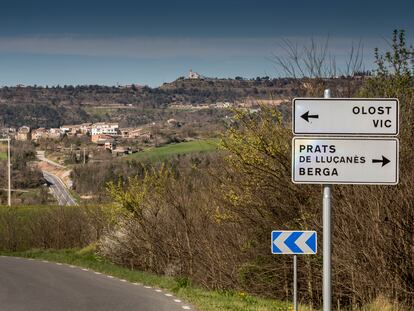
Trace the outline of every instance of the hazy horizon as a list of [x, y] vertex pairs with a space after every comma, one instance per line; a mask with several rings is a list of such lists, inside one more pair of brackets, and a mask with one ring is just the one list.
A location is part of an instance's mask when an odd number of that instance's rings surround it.
[[328, 38], [331, 52], [340, 67], [344, 64], [352, 46], [362, 42], [364, 49], [363, 69], [371, 69], [373, 65], [373, 51], [376, 46], [385, 50], [393, 29], [405, 29], [411, 42], [414, 21], [410, 15], [414, 7], [412, 2], [400, 0], [394, 2], [391, 11], [385, 1], [350, 1], [332, 4], [328, 1], [297, 1], [293, 3], [278, 1], [231, 1], [222, 2], [215, 0], [207, 2], [185, 1], [170, 2], [158, 0], [149, 2], [135, 1], [80, 1], [60, 2], [45, 0], [36, 2], [26, 1], [4, 3], [0, 15], [0, 86], [11, 86], [19, 84], [30, 85], [114, 85], [139, 84], [154, 87], [187, 75], [189, 68], [207, 77], [232, 78], [239, 76], [250, 78], [260, 76], [281, 77], [284, 73], [277, 69], [271, 61], [272, 55], [283, 55], [284, 51], [280, 44], [286, 38], [300, 46], [307, 46], [311, 37], [322, 42]]

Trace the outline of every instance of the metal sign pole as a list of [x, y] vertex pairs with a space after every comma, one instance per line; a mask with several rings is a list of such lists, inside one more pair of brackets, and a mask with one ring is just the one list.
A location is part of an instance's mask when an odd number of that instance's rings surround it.
[[[332, 307], [331, 276], [331, 197], [332, 185], [323, 185], [323, 311], [331, 311]], [[324, 92], [324, 98], [330, 98], [331, 94], [330, 89], [326, 89]]]
[[317, 231], [302, 231], [280, 230], [275, 230], [271, 232], [271, 250], [272, 254], [283, 254], [294, 255], [293, 258], [293, 310], [298, 311], [297, 278], [297, 254], [303, 255], [306, 254], [317, 254]]
[[[323, 184], [323, 311], [332, 311], [332, 216], [331, 201], [333, 184], [371, 184], [394, 185], [398, 184], [399, 178], [399, 142], [397, 138], [371, 137], [342, 138], [339, 136], [397, 136], [399, 131], [399, 99], [344, 99], [331, 98], [331, 89], [325, 89], [323, 98], [297, 98], [292, 101], [293, 108], [292, 129], [294, 134], [316, 134], [321, 136], [294, 137], [292, 141], [292, 183]], [[276, 235], [274, 241], [279, 251], [274, 253], [285, 253], [278, 248], [286, 248]], [[355, 157], [356, 161], [348, 160], [339, 163], [341, 158], [347, 159], [347, 155]], [[353, 163], [366, 164], [364, 168], [352, 166]], [[291, 245], [291, 240], [283, 236], [285, 243]], [[390, 152], [385, 154], [385, 150]]]
[[297, 257], [298, 256], [294, 255], [293, 260], [293, 269], [294, 267], [293, 274], [293, 306], [294, 311], [298, 311], [297, 294]]

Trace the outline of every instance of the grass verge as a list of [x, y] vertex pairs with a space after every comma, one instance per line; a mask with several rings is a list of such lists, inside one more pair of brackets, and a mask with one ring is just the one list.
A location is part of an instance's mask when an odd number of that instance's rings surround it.
[[[67, 250], [36, 250], [21, 252], [15, 252], [11, 253], [1, 252], [1, 255], [5, 255], [30, 258], [40, 259], [70, 264], [79, 266], [134, 282], [138, 282], [146, 285], [165, 289], [173, 293], [178, 297], [185, 300], [190, 303], [199, 311], [290, 311], [292, 308], [290, 303], [273, 300], [254, 297], [242, 292], [230, 291], [209, 291], [192, 285], [186, 280], [160, 276], [145, 272], [127, 269], [116, 265], [100, 257], [95, 255], [93, 247], [90, 247], [80, 250], [71, 249]], [[311, 310], [302, 305], [300, 311]]]

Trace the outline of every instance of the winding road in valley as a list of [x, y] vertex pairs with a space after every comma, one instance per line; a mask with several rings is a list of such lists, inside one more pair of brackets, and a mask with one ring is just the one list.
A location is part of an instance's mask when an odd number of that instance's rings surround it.
[[[67, 205], [72, 206], [77, 204], [76, 200], [74, 199], [69, 190], [63, 181], [56, 175], [51, 171], [45, 170], [47, 169], [42, 169], [43, 176], [47, 180], [50, 185], [51, 192], [56, 199], [59, 205]], [[50, 160], [45, 157], [44, 151], [37, 151], [37, 157], [40, 161], [44, 162], [53, 167], [60, 169], [65, 169], [67, 168], [55, 162]]]
[[0, 311], [7, 311], [142, 311], [174, 311], [193, 310], [193, 308], [176, 298], [171, 294], [162, 290], [116, 278], [86, 269], [70, 265], [30, 259], [0, 256]]
[[45, 179], [49, 182], [51, 191], [53, 195], [56, 199], [57, 200], [59, 205], [66, 205], [70, 206], [77, 205], [76, 201], [75, 200], [61, 179], [57, 176], [43, 170], [42, 171], [43, 175]]

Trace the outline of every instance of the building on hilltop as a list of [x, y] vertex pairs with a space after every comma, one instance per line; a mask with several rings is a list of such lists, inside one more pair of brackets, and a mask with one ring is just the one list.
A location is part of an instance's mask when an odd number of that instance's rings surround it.
[[193, 72], [192, 69], [190, 69], [188, 77], [188, 79], [201, 79], [202, 77], [201, 75], [196, 72]]

